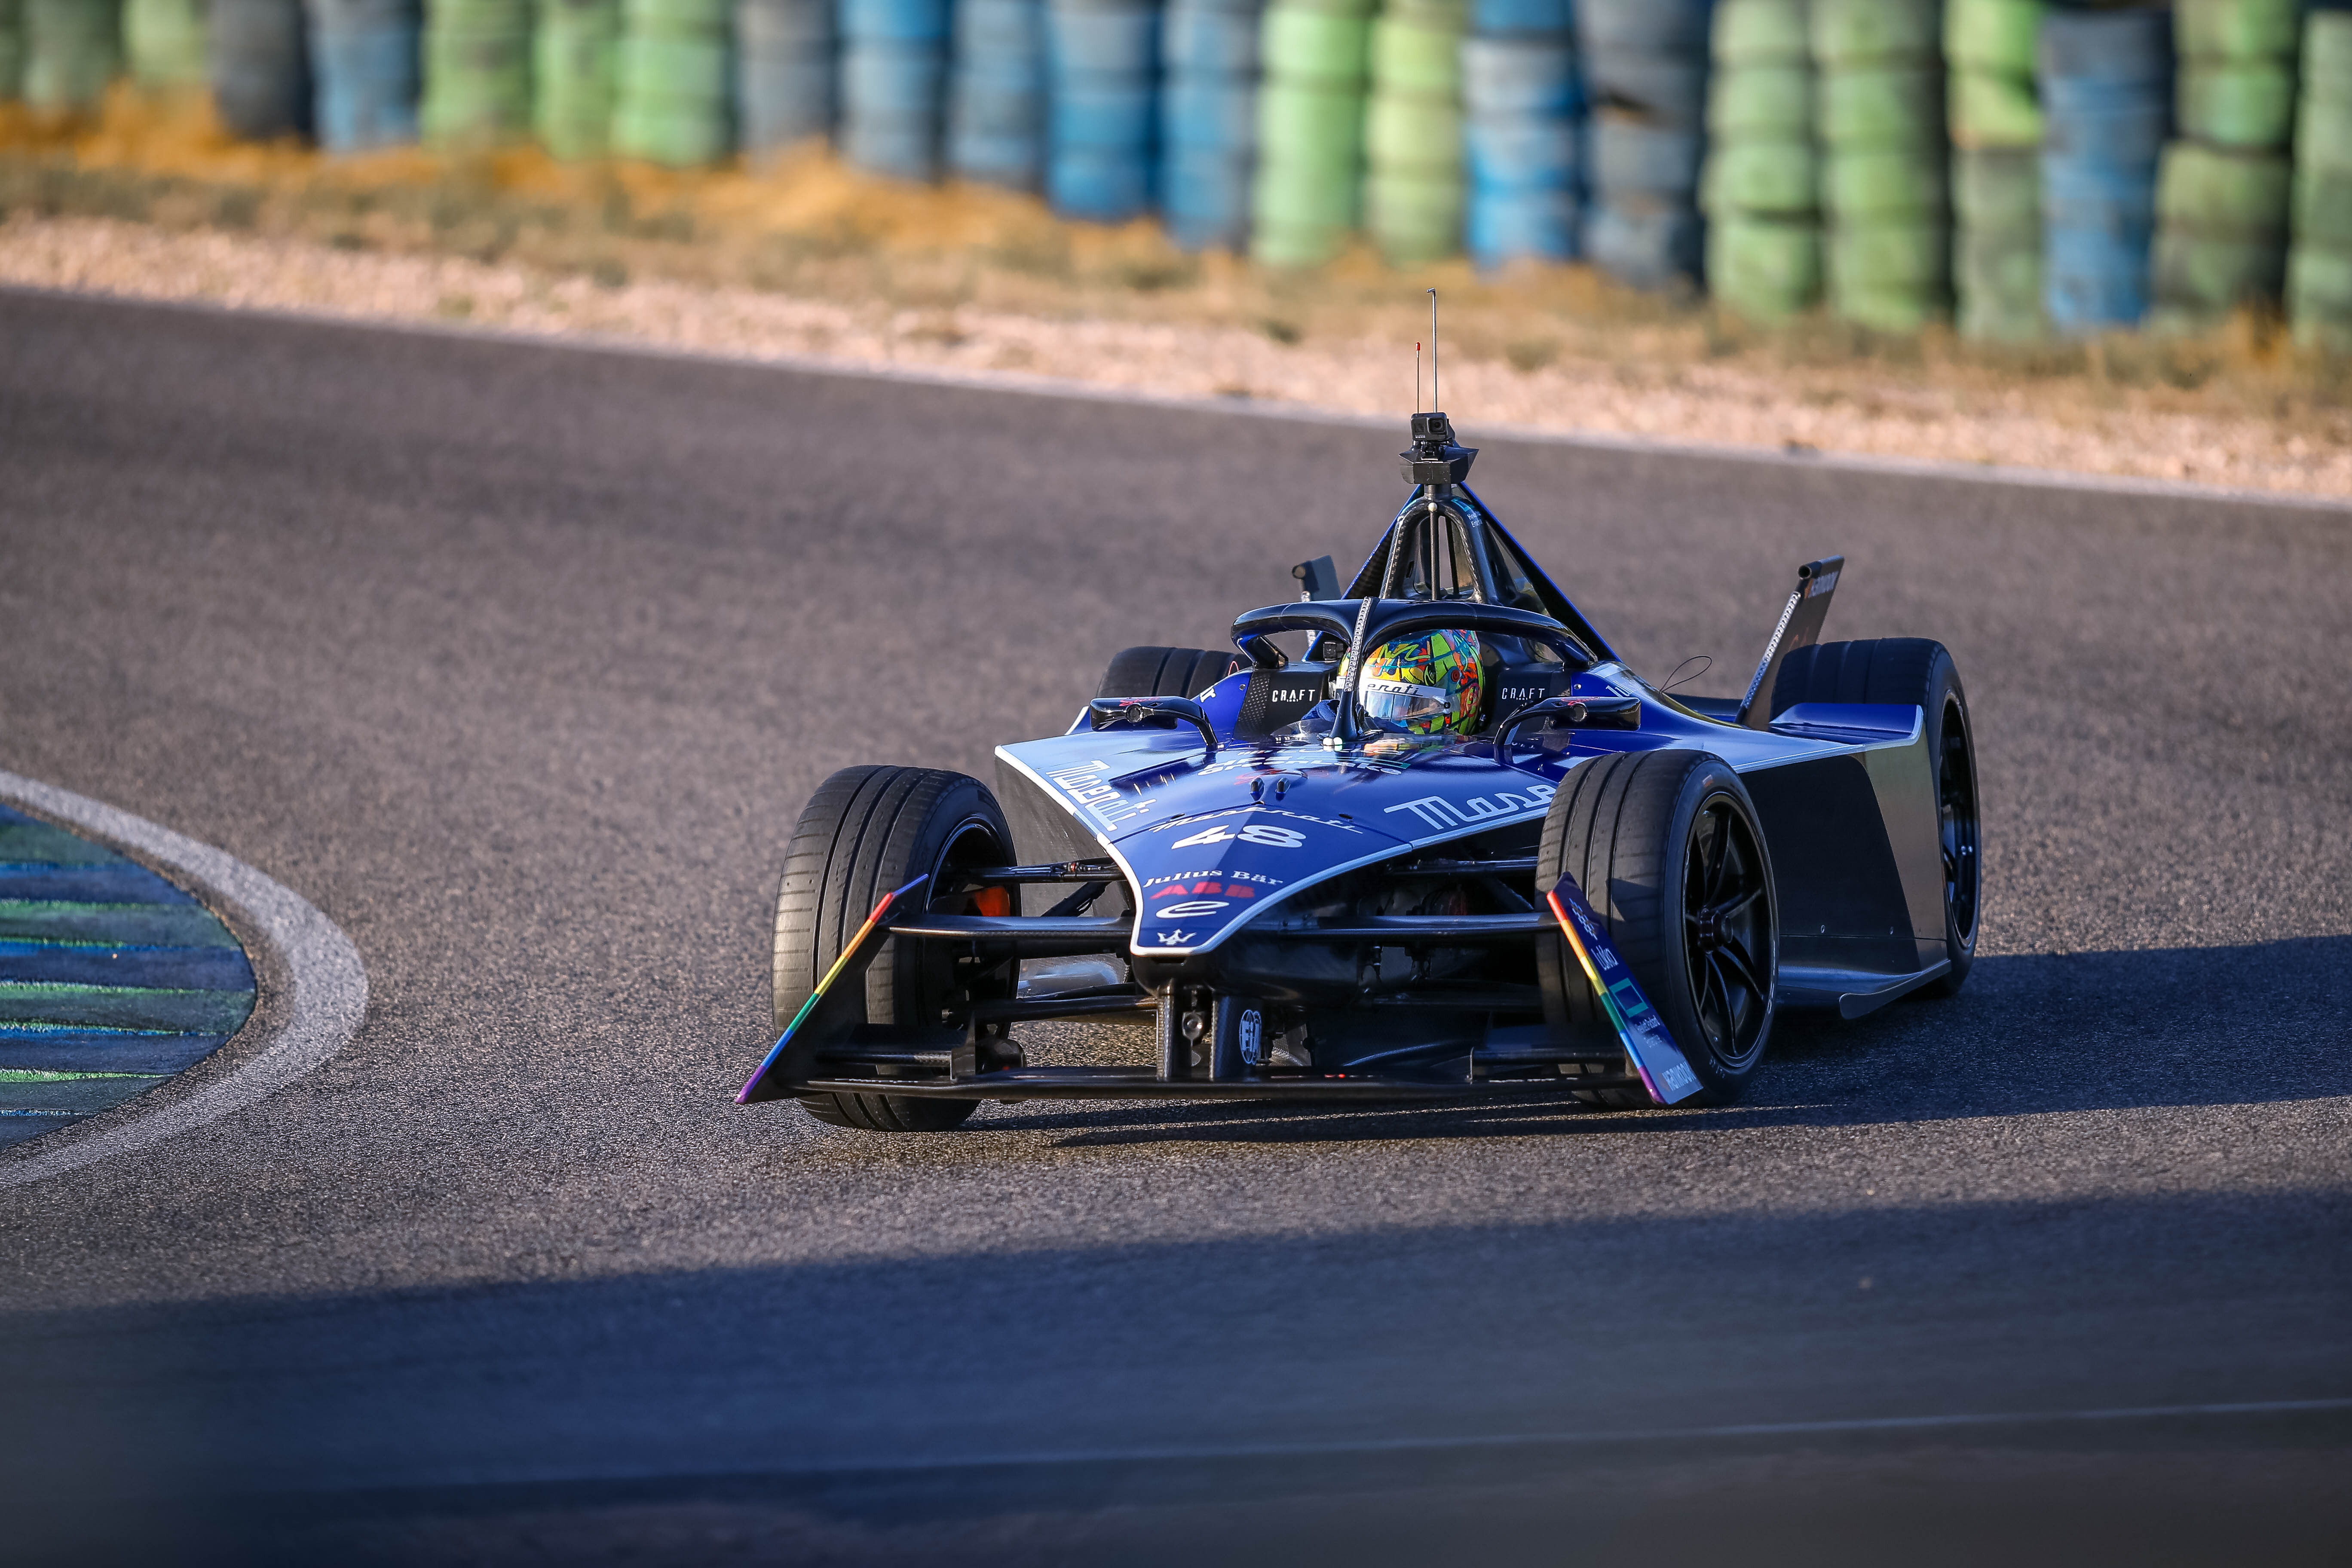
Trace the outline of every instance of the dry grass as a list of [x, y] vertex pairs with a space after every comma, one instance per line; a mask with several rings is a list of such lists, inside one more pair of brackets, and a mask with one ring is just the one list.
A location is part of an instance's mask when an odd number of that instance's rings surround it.
[[2210, 339], [2114, 338], [2041, 349], [1990, 351], [1939, 333], [1885, 339], [1822, 321], [1761, 331], [1697, 302], [1634, 295], [1579, 267], [1534, 268], [1488, 278], [1456, 261], [1404, 273], [1362, 250], [1310, 274], [1177, 252], [1150, 224], [1108, 228], [1056, 221], [1034, 200], [976, 187], [910, 187], [858, 176], [818, 152], [766, 170], [677, 173], [637, 165], [563, 166], [528, 148], [449, 158], [410, 150], [345, 159], [226, 140], [199, 104], [159, 102], [121, 91], [92, 123], [40, 126], [16, 110], [0, 119], [0, 280], [394, 320], [459, 319], [530, 332], [613, 334], [703, 352], [1030, 373], [1181, 395], [1248, 396], [1364, 412], [1404, 410], [1425, 286], [1446, 298], [1446, 401], [1465, 422], [2052, 468], [2352, 497], [2352, 361], [2296, 355], [2268, 324], [2247, 318]]

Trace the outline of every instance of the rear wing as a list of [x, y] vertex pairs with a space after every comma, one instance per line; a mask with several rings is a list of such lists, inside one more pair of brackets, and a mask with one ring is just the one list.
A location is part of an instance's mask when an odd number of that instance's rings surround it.
[[1787, 654], [1816, 644], [1844, 563], [1842, 556], [1832, 556], [1799, 566], [1796, 587], [1790, 592], [1733, 721], [1760, 731], [1769, 725], [1772, 689]]

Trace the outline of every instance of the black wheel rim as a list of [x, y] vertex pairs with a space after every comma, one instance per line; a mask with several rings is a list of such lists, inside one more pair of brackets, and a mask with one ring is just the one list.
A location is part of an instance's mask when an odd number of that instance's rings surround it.
[[1751, 1063], [1760, 1048], [1771, 1013], [1773, 979], [1772, 909], [1765, 861], [1749, 822], [1730, 795], [1715, 795], [1702, 804], [1692, 825], [1684, 876], [1684, 949], [1690, 990], [1707, 1052], [1719, 1068], [1737, 1072]]
[[[926, 944], [923, 989], [925, 1016], [941, 1025], [961, 1025], [976, 1000], [1009, 998], [1015, 994], [1017, 964], [1004, 958], [984, 959], [975, 945], [968, 951], [945, 942]], [[983, 816], [976, 815], [963, 821], [950, 834], [934, 866], [925, 900], [943, 908], [959, 901], [959, 894], [940, 899], [940, 890], [965, 880], [957, 874], [971, 868], [1004, 864], [1008, 858], [992, 825]]]
[[1979, 820], [1973, 763], [1965, 716], [1957, 699], [1947, 701], [1941, 723], [1941, 757], [1938, 780], [1939, 834], [1946, 884], [1946, 902], [1953, 938], [1963, 951], [1972, 946], [1979, 900]]

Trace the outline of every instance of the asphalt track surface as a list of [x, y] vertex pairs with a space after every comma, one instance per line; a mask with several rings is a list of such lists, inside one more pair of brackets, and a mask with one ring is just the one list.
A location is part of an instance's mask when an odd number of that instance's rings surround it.
[[1100, 1105], [989, 1107], [959, 1136], [887, 1140], [729, 1100], [766, 1043], [767, 906], [798, 805], [833, 768], [884, 760], [986, 772], [993, 742], [1061, 728], [1121, 645], [1218, 644], [1233, 610], [1286, 597], [1291, 561], [1366, 549], [1400, 499], [1390, 436], [1353, 428], [0, 294], [0, 763], [215, 844], [310, 899], [357, 943], [372, 986], [367, 1022], [341, 1056], [266, 1100], [176, 1140], [7, 1192], [0, 1214], [8, 1528], [28, 1553], [307, 1561], [2346, 1561], [2352, 1552], [2352, 1410], [2201, 1408], [2352, 1397], [2352, 516], [1489, 441], [1481, 490], [1640, 669], [1712, 654], [1705, 692], [1736, 689], [1793, 562], [1847, 554], [1832, 635], [1933, 635], [1952, 647], [1976, 709], [1989, 847], [1983, 954], [1964, 994], [1846, 1024], [1788, 1020], [1741, 1107], [1622, 1116], [1552, 1104], [1370, 1112]]

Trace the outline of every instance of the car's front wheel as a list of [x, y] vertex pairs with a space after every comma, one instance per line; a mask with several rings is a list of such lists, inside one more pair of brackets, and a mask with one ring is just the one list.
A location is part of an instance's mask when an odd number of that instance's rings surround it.
[[[867, 766], [841, 770], [824, 783], [804, 808], [790, 843], [776, 906], [772, 979], [773, 1017], [779, 1033], [791, 1022], [883, 896], [921, 877], [931, 878], [926, 898], [958, 868], [1007, 864], [1012, 836], [993, 795], [977, 780], [956, 773], [908, 767]], [[884, 945], [865, 975], [865, 1017], [868, 1023], [933, 1026], [962, 1023], [976, 999], [1013, 994], [1009, 963], [986, 970], [941, 944], [893, 940]], [[829, 1124], [883, 1131], [938, 1131], [958, 1127], [975, 1111], [977, 1101], [873, 1093], [821, 1093], [800, 1097], [808, 1112]]]
[[[1549, 890], [1564, 873], [1573, 877], [1702, 1084], [1701, 1103], [1727, 1104], [1742, 1093], [1769, 1043], [1776, 998], [1778, 923], [1772, 874], [1756, 810], [1738, 775], [1719, 757], [1695, 751], [1662, 750], [1612, 754], [1580, 763], [1562, 780], [1547, 816], [1538, 858], [1538, 888]], [[1554, 1029], [1610, 1034], [1612, 1027], [1582, 969], [1559, 935], [1549, 933], [1538, 947], [1538, 973], [1548, 1018]], [[1651, 1103], [1639, 1089], [1591, 1090], [1593, 1102], [1623, 1107]]]

